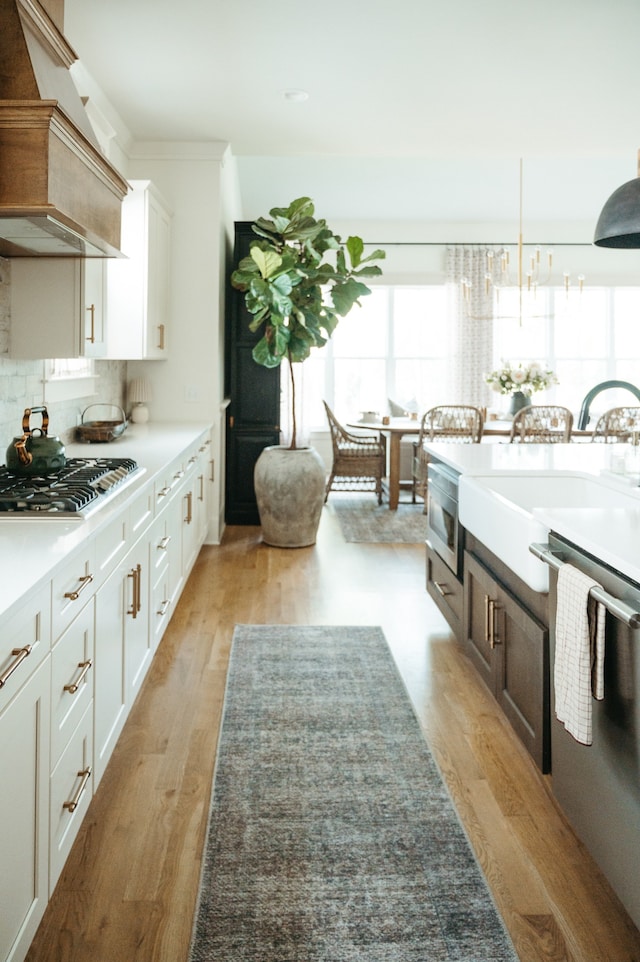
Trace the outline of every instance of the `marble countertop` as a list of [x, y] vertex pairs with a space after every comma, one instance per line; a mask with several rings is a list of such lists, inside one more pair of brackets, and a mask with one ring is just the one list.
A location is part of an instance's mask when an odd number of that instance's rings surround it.
[[0, 614], [6, 614], [20, 605], [24, 596], [51, 577], [57, 565], [82, 545], [83, 541], [99, 532], [124, 508], [176, 458], [210, 426], [206, 423], [130, 425], [121, 437], [112, 442], [101, 444], [74, 443], [66, 445], [66, 457], [115, 457], [132, 458], [144, 469], [143, 473], [111, 498], [99, 511], [84, 520], [30, 517], [21, 520], [22, 515], [14, 515], [5, 519], [0, 515]]
[[638, 507], [585, 508], [580, 506], [556, 508], [546, 507], [534, 508], [534, 517], [549, 529], [580, 547], [636, 582], [640, 582], [640, 449], [624, 444], [577, 443], [561, 444], [483, 444], [475, 445], [435, 442], [425, 446], [434, 456], [462, 474], [473, 476], [483, 476], [499, 474], [566, 474], [596, 476], [613, 488], [638, 496]]

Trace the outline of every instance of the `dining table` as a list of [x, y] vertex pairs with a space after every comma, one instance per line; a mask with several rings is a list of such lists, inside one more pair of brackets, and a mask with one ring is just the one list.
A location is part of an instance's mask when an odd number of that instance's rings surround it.
[[[353, 421], [348, 423], [349, 428], [383, 433], [389, 440], [388, 504], [390, 510], [397, 510], [399, 502], [401, 486], [400, 469], [400, 445], [403, 437], [420, 434], [420, 419], [410, 417], [394, 417]], [[482, 441], [497, 441], [511, 436], [512, 419], [488, 418], [483, 427]], [[591, 431], [574, 429], [571, 436], [583, 439], [590, 437]]]

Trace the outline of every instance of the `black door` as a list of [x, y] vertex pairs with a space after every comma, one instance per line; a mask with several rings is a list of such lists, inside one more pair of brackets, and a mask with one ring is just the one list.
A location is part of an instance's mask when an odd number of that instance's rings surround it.
[[[227, 309], [225, 328], [225, 394], [230, 400], [227, 410], [226, 435], [226, 502], [225, 519], [227, 524], [246, 525], [260, 524], [253, 482], [254, 465], [263, 448], [280, 442], [279, 420], [280, 416], [280, 368], [266, 369], [252, 359], [252, 349], [263, 334], [249, 331], [249, 324], [252, 318], [244, 305], [244, 294], [234, 289], [228, 284]], [[251, 241], [256, 238], [249, 222], [236, 222], [232, 270], [241, 258], [248, 255]]]

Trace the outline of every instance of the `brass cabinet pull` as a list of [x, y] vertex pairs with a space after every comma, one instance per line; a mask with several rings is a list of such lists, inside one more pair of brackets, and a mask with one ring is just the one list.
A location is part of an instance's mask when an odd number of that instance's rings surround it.
[[187, 514], [184, 520], [186, 524], [191, 524], [193, 518], [192, 511], [192, 492], [190, 491], [186, 493], [187, 509]]
[[90, 312], [91, 318], [91, 332], [90, 336], [86, 337], [86, 340], [93, 344], [95, 343], [95, 306], [96, 305], [92, 304], [85, 309]]
[[133, 581], [133, 588], [131, 608], [127, 611], [135, 620], [141, 609], [141, 565], [140, 563], [127, 574], [127, 578], [131, 578]]
[[490, 607], [491, 601], [489, 596], [486, 593], [484, 597], [485, 615], [484, 641], [490, 644]]
[[93, 580], [93, 575], [89, 574], [88, 575], [82, 576], [78, 579], [81, 583], [79, 589], [65, 593], [64, 597], [74, 601], [78, 599], [81, 593]]
[[165, 349], [165, 325], [161, 323], [158, 327], [159, 335], [159, 340], [158, 347], [161, 351]]
[[75, 811], [86, 788], [92, 771], [91, 766], [86, 766], [88, 767], [77, 773], [78, 777], [82, 779], [77, 791], [71, 800], [64, 802], [62, 807], [72, 813]]
[[184, 476], [184, 472], [183, 470], [179, 470], [174, 476], [174, 480], [179, 480]]
[[161, 602], [160, 607], [156, 613], [161, 617], [165, 615], [170, 603], [170, 602], [167, 598]]
[[211, 471], [209, 480], [213, 483], [215, 479], [214, 474], [214, 461], [213, 459], [210, 461]]
[[169, 544], [171, 540], [171, 536], [167, 535], [162, 538], [156, 547], [160, 550], [167, 550]]
[[200, 492], [199, 490], [198, 500], [202, 502], [204, 499], [204, 475], [198, 475], [199, 484]]
[[195, 463], [198, 460], [197, 455], [194, 455], [189, 458], [188, 463], [191, 464]]
[[500, 605], [494, 600], [490, 600], [490, 635], [489, 639], [492, 650], [497, 645], [501, 644], [501, 640], [497, 628], [496, 612], [500, 609]]
[[163, 498], [167, 496], [170, 492], [172, 488], [164, 486], [158, 493], [158, 498]]
[[71, 694], [75, 694], [78, 690], [80, 685], [81, 685], [92, 665], [92, 660], [90, 659], [77, 665], [82, 670], [76, 682], [63, 686], [63, 690]]
[[440, 583], [433, 581], [434, 586], [438, 592], [443, 598], [452, 593], [444, 589], [447, 587], [445, 583]]
[[32, 650], [32, 645], [28, 645], [21, 648], [16, 648], [12, 649], [11, 653], [16, 659], [6, 670], [0, 677], [0, 688], [4, 687], [6, 683], [19, 666], [30, 654]]

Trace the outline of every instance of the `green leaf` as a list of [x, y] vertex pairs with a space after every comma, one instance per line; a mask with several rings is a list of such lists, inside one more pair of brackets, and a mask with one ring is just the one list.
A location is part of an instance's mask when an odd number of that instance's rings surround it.
[[349, 254], [352, 267], [356, 267], [360, 264], [364, 248], [364, 244], [361, 238], [356, 236], [349, 236], [346, 242], [346, 246]]
[[257, 266], [262, 277], [266, 279], [277, 273], [282, 264], [282, 258], [278, 253], [271, 251], [265, 251], [256, 245], [251, 248], [250, 256]]
[[342, 316], [346, 316], [360, 297], [365, 296], [371, 293], [367, 286], [350, 277], [344, 284], [336, 284], [331, 291], [331, 296], [336, 312]]

